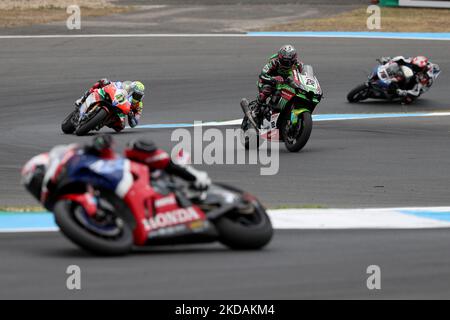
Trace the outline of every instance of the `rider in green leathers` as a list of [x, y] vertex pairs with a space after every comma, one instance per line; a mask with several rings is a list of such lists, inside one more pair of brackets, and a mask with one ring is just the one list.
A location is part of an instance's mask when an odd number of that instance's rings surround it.
[[272, 96], [269, 105], [275, 106], [278, 96], [276, 92], [276, 85], [279, 83], [284, 83], [287, 78], [291, 75], [291, 71], [295, 68], [300, 72], [302, 72], [303, 64], [298, 58], [297, 50], [291, 45], [283, 45], [278, 51], [278, 53], [274, 54], [270, 57], [268, 63], [263, 68], [259, 76], [259, 79], [257, 83], [259, 93], [257, 99], [258, 106], [257, 111], [261, 109], [261, 107], [265, 105], [268, 97]]

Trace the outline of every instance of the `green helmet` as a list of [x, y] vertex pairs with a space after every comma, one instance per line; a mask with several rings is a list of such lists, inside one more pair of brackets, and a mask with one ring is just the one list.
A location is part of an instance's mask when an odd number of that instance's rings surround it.
[[131, 95], [134, 101], [141, 101], [144, 96], [145, 87], [143, 83], [139, 81], [124, 81], [122, 85], [125, 90], [127, 91], [129, 96]]
[[145, 87], [143, 83], [139, 81], [133, 81], [130, 86], [132, 95], [132, 99], [137, 101], [141, 101], [143, 99], [144, 95]]

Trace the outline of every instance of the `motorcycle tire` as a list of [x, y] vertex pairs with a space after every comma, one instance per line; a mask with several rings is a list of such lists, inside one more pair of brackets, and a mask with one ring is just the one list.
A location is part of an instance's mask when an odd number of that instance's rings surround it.
[[108, 114], [108, 113], [105, 109], [101, 108], [100, 108], [98, 112], [93, 116], [85, 122], [83, 123], [76, 129], [75, 133], [78, 137], [79, 136], [85, 135], [95, 128], [100, 124], [107, 118]]
[[61, 130], [62, 128], [63, 133], [67, 134], [71, 134], [75, 131], [76, 127], [73, 123], [72, 120], [73, 117], [76, 111], [73, 111], [64, 119], [61, 125]]
[[121, 227], [121, 231], [120, 236], [115, 237], [114, 239], [102, 237], [92, 232], [81, 225], [76, 219], [74, 213], [74, 202], [67, 200], [60, 200], [55, 204], [54, 209], [55, 222], [59, 227], [62, 233], [70, 240], [85, 250], [94, 254], [101, 255], [110, 256], [125, 255], [131, 251], [133, 243], [133, 234], [129, 225], [125, 222]]
[[[309, 139], [312, 131], [313, 124], [312, 117], [310, 112], [302, 112], [300, 121], [302, 121], [302, 128], [299, 134], [296, 138], [294, 143], [290, 142], [286, 132], [283, 133], [283, 137], [286, 148], [291, 152], [297, 152], [301, 150], [305, 146]], [[284, 120], [282, 127], [285, 132], [287, 124]]]
[[[273, 234], [273, 228], [270, 219], [265, 210], [261, 207], [255, 207], [255, 213], [250, 215], [248, 214], [244, 215], [235, 212], [231, 212], [219, 218], [215, 223], [217, 229], [219, 233], [219, 241], [230, 248], [237, 250], [255, 250], [260, 249], [268, 244], [272, 238]], [[251, 217], [253, 219], [252, 223], [247, 223], [250, 221], [242, 219], [247, 219]]]
[[368, 88], [365, 84], [361, 84], [352, 90], [348, 93], [347, 98], [348, 102], [352, 103], [356, 103], [357, 102], [362, 101], [368, 98]]

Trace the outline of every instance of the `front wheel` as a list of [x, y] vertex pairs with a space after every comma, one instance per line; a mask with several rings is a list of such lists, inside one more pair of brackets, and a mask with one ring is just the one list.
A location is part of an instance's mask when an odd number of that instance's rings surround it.
[[265, 210], [260, 206], [254, 206], [254, 212], [244, 214], [234, 211], [219, 218], [215, 224], [219, 234], [219, 241], [230, 248], [238, 250], [253, 250], [260, 249], [269, 243], [273, 235], [273, 228], [270, 220]]
[[104, 122], [108, 115], [108, 113], [105, 109], [101, 108], [95, 114], [91, 115], [89, 114], [87, 119], [83, 121], [77, 129], [76, 128], [75, 134], [79, 136], [85, 135], [98, 126]]
[[64, 134], [71, 134], [75, 131], [76, 127], [73, 123], [73, 120], [72, 120], [75, 115], [77, 111], [76, 110], [72, 112], [62, 121], [61, 128]]
[[129, 225], [111, 211], [105, 210], [95, 217], [88, 216], [82, 206], [76, 202], [68, 200], [60, 200], [55, 204], [54, 209], [55, 221], [64, 235], [70, 240], [82, 248], [95, 254], [104, 255], [123, 255], [129, 253], [133, 244], [133, 236], [132, 231]]
[[305, 111], [299, 115], [298, 123], [294, 125], [290, 123], [290, 120], [285, 121], [283, 125], [282, 124], [283, 137], [286, 148], [291, 152], [297, 152], [301, 150], [305, 146], [309, 139], [311, 134], [312, 130], [313, 123], [311, 113]]
[[366, 99], [368, 98], [369, 88], [364, 84], [358, 86], [349, 92], [347, 96], [347, 100], [351, 103], [355, 103]]

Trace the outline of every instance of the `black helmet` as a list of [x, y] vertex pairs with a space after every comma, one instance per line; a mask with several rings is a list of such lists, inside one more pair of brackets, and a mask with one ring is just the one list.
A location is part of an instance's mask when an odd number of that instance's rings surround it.
[[147, 163], [152, 158], [149, 158], [152, 153], [158, 150], [154, 142], [151, 140], [144, 138], [139, 139], [128, 142], [126, 147], [124, 151], [125, 157], [132, 160], [143, 163]]
[[155, 145], [154, 141], [147, 138], [140, 138], [138, 139], [129, 141], [127, 144], [127, 149], [131, 149], [139, 151], [148, 152], [153, 152], [157, 150], [156, 143]]
[[282, 67], [290, 68], [297, 60], [297, 50], [291, 45], [285, 45], [279, 49], [278, 54], [278, 58]]

